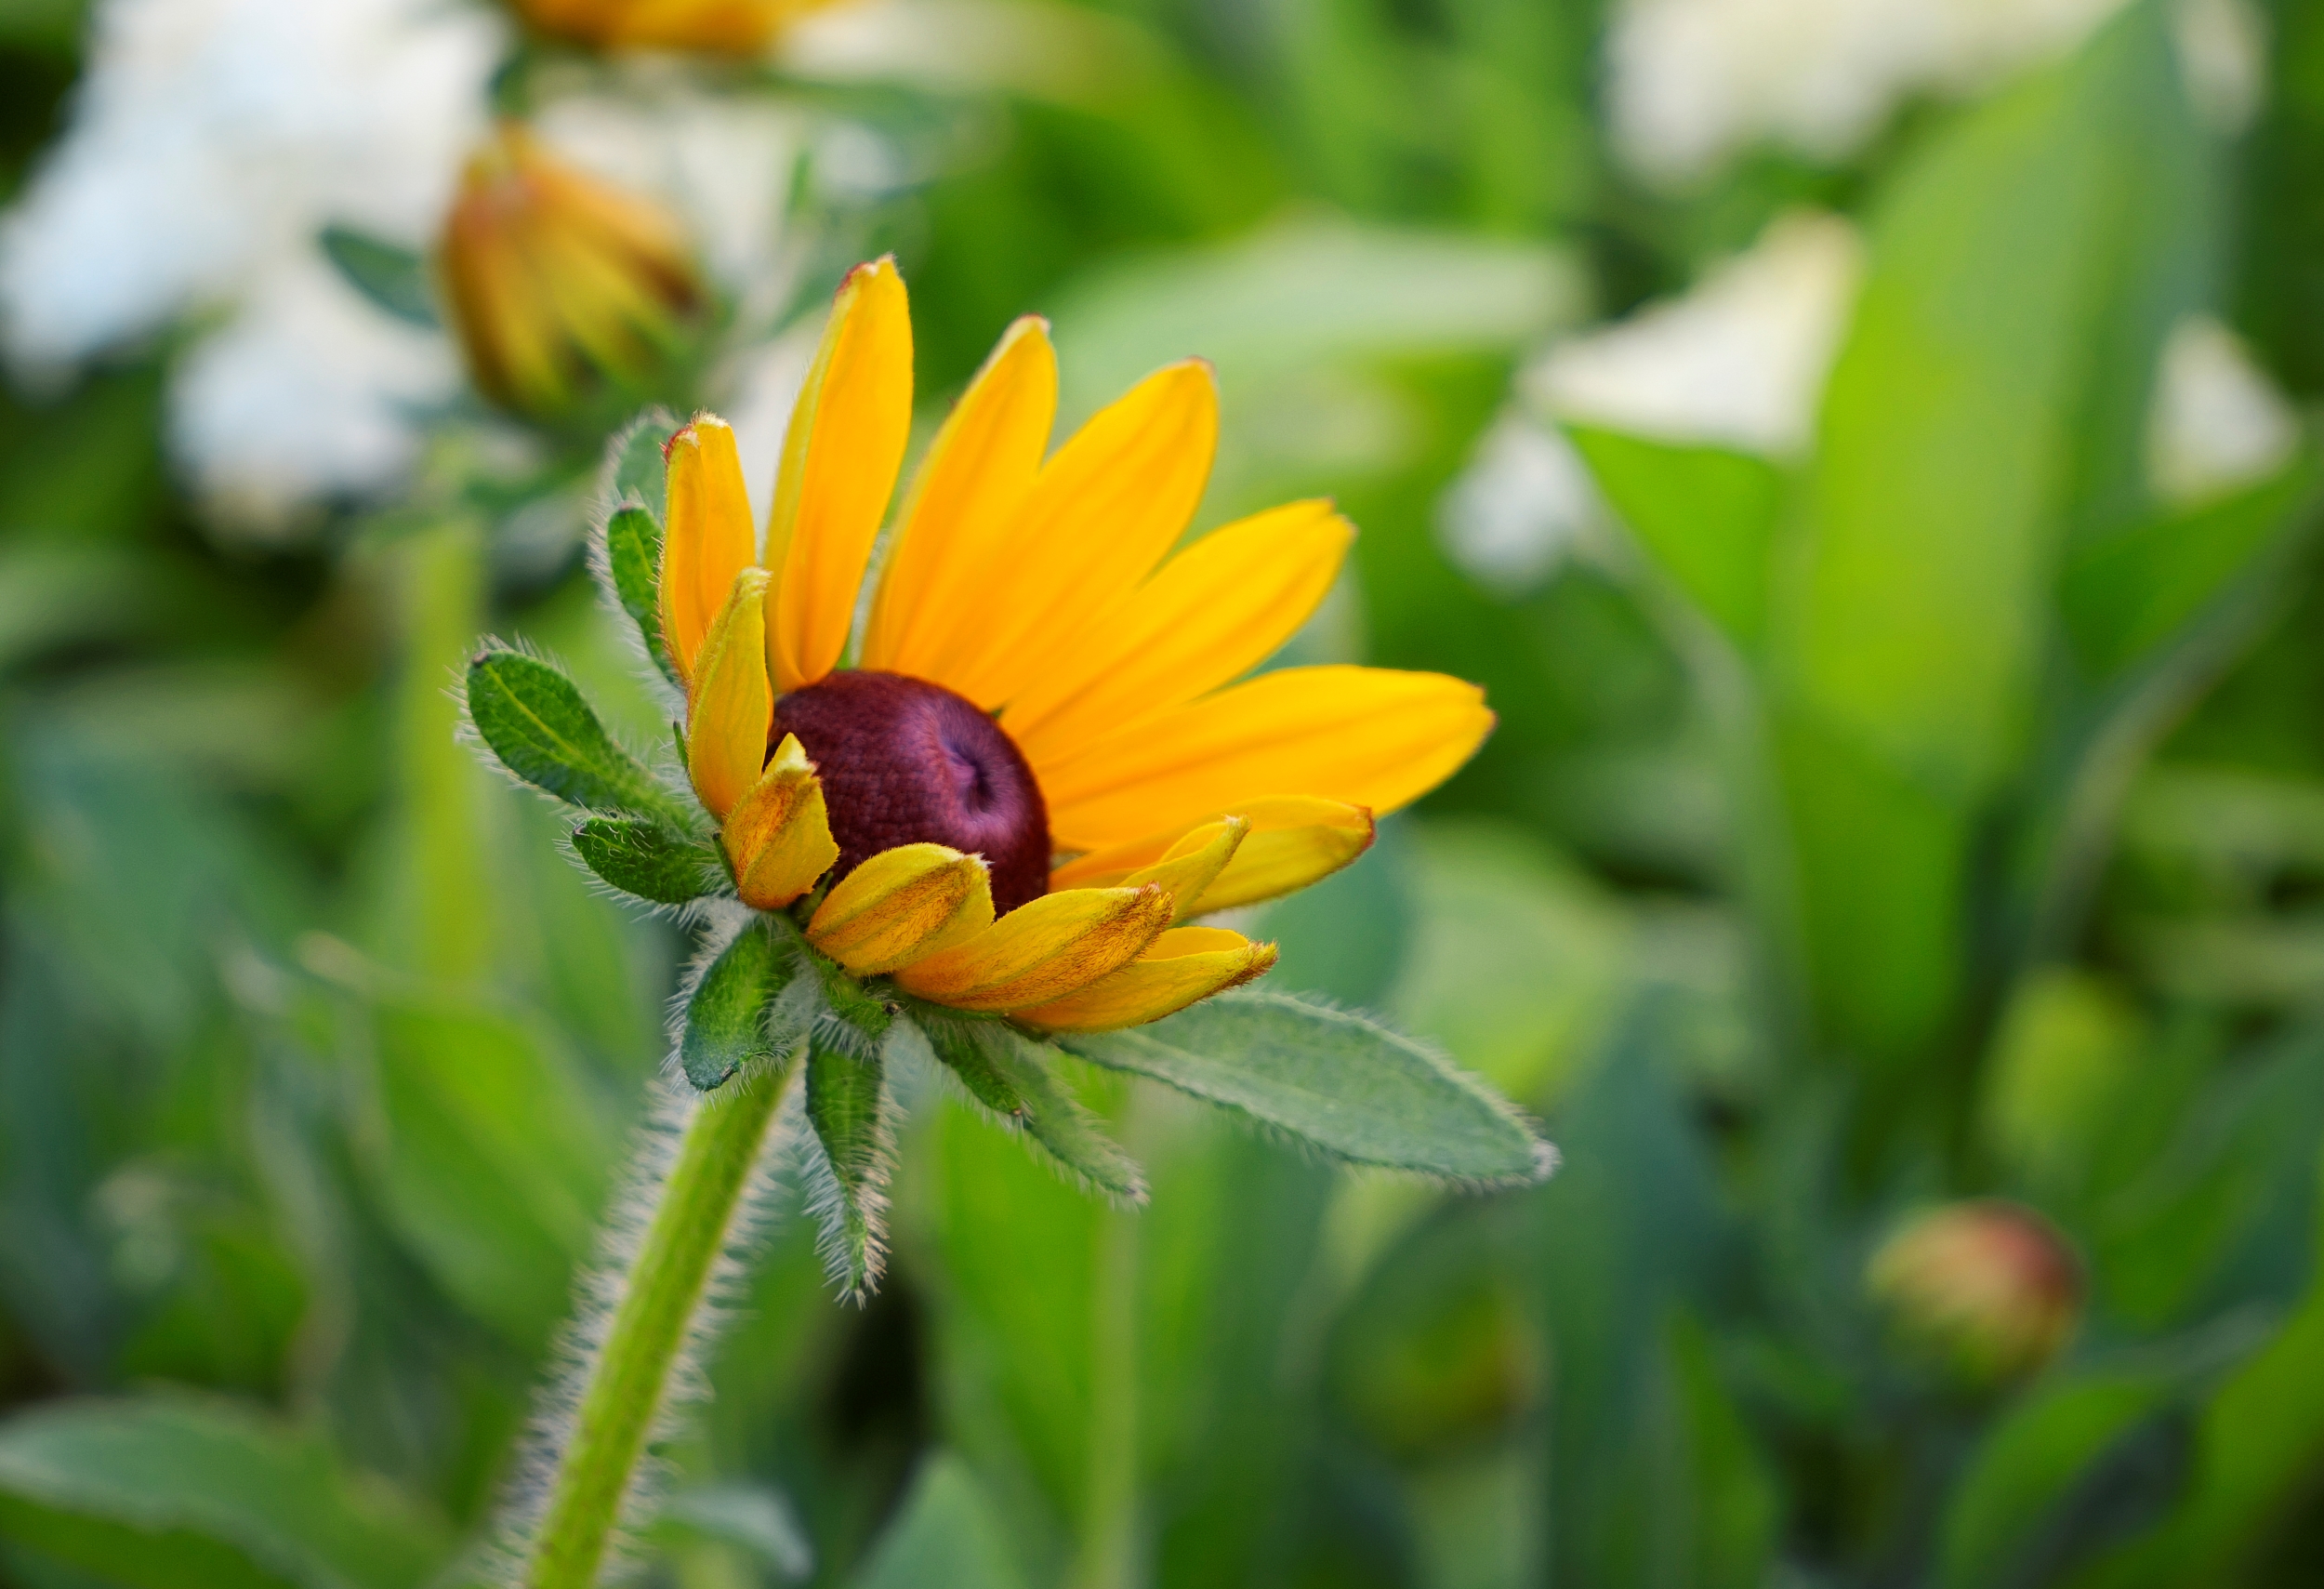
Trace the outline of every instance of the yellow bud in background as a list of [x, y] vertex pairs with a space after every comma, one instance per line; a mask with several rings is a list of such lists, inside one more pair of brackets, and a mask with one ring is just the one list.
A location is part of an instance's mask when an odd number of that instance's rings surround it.
[[2080, 1270], [2060, 1233], [2033, 1211], [2002, 1201], [1974, 1201], [1943, 1206], [1909, 1220], [1881, 1246], [1867, 1270], [1868, 1290], [1885, 1309], [1901, 1344], [1916, 1356], [1934, 1357], [1972, 1388], [1989, 1388], [2033, 1373], [2048, 1362], [2071, 1334], [2079, 1319], [2081, 1296]]
[[471, 157], [444, 229], [439, 260], [452, 317], [477, 387], [491, 399], [519, 412], [546, 417], [570, 405], [595, 379], [635, 384], [678, 348], [687, 317], [704, 296], [689, 247], [678, 222], [659, 206], [584, 173], [549, 155], [528, 129], [510, 122]]
[[664, 49], [744, 56], [764, 53], [786, 23], [798, 16], [830, 6], [835, 0], [514, 0], [515, 8], [538, 31], [600, 50]]

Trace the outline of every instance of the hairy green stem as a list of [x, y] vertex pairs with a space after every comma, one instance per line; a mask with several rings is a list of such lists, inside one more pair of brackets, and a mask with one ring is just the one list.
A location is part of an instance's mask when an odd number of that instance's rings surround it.
[[523, 1580], [529, 1589], [590, 1589], [597, 1582], [624, 1502], [741, 1206], [772, 1124], [799, 1066], [795, 1063], [779, 1074], [745, 1075], [694, 1106], [667, 1175], [653, 1192], [654, 1206], [597, 1354], [588, 1367], [576, 1411], [559, 1452], [544, 1511], [533, 1539]]

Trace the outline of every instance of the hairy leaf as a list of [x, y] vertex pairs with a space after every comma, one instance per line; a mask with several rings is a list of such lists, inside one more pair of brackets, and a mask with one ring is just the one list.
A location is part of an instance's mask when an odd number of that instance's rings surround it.
[[681, 904], [712, 892], [720, 867], [718, 854], [709, 844], [686, 838], [647, 818], [600, 818], [584, 823], [572, 835], [575, 851], [601, 880], [635, 896], [658, 903]]
[[920, 1015], [918, 1023], [935, 1056], [950, 1068], [979, 1101], [1022, 1126], [1028, 1137], [1085, 1184], [1128, 1201], [1143, 1202], [1147, 1193], [1142, 1172], [1050, 1069], [1058, 1052], [999, 1021], [950, 1019], [932, 1013]]
[[658, 592], [661, 533], [654, 517], [645, 510], [632, 505], [617, 510], [606, 525], [606, 564], [617, 601], [636, 626], [647, 652], [657, 668], [673, 684], [680, 682], [667, 653], [661, 634]]
[[797, 973], [798, 959], [756, 920], [735, 937], [706, 970], [689, 1000], [680, 1050], [680, 1065], [690, 1084], [706, 1092], [721, 1085], [746, 1063], [775, 1057], [775, 1043], [769, 1031], [768, 1010]]
[[1253, 991], [1222, 995], [1151, 1026], [1107, 1033], [1059, 1035], [1060, 1045], [1100, 1065], [1142, 1074], [1258, 1119], [1334, 1156], [1362, 1163], [1482, 1184], [1531, 1184], [1548, 1175], [1556, 1156], [1506, 1101], [1432, 1052], [1359, 1014], [1318, 1006], [1287, 994]]
[[666, 508], [666, 465], [663, 448], [680, 423], [666, 409], [656, 406], [640, 413], [608, 445], [604, 479], [607, 505], [614, 509], [631, 501], [642, 505], [658, 531]]
[[857, 1297], [876, 1287], [885, 1259], [884, 1191], [888, 1160], [882, 1108], [888, 1043], [910, 1039], [910, 1027], [835, 965], [815, 955], [825, 1009], [812, 1025], [804, 1104], [830, 1178], [816, 1198], [824, 1225], [825, 1253], [834, 1279]]
[[514, 650], [494, 647], [472, 658], [468, 670], [468, 708], [478, 732], [511, 774], [571, 803], [593, 810], [658, 815], [678, 815], [677, 802], [648, 770], [614, 742], [573, 682], [550, 664]]

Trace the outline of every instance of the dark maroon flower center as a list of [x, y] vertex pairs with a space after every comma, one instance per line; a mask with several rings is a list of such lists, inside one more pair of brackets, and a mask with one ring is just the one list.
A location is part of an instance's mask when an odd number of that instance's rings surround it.
[[937, 842], [986, 858], [996, 910], [1004, 912], [1045, 894], [1051, 853], [1046, 809], [1037, 783], [1021, 752], [992, 718], [958, 695], [919, 679], [878, 671], [846, 670], [781, 697], [776, 704], [769, 753], [786, 733], [797, 735], [824, 785], [831, 830], [840, 853], [835, 876], [843, 876], [876, 853], [911, 842]]

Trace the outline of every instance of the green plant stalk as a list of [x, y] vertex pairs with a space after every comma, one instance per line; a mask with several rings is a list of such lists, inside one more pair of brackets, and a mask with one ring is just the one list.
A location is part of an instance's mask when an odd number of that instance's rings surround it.
[[547, 1502], [533, 1539], [522, 1582], [531, 1589], [594, 1589], [625, 1500], [706, 1294], [773, 1119], [800, 1066], [794, 1062], [779, 1074], [745, 1075], [695, 1106], [667, 1175], [599, 1351], [587, 1369], [577, 1410], [557, 1457]]
[[473, 981], [493, 962], [492, 917], [480, 881], [488, 875], [479, 796], [485, 783], [472, 753], [457, 742], [458, 707], [446, 691], [482, 625], [485, 578], [482, 530], [470, 520], [456, 516], [411, 535], [397, 547], [403, 672], [396, 701], [398, 753], [413, 866], [411, 911], [396, 955], [406, 968], [448, 984]]

